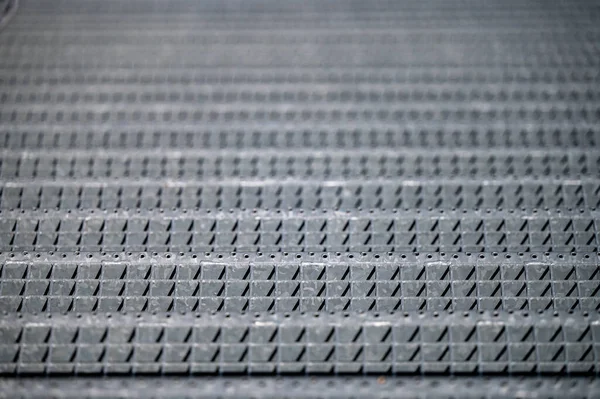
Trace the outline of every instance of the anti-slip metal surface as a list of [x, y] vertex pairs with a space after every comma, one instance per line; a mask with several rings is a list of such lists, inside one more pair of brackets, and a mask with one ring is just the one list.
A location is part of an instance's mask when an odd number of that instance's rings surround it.
[[273, 378], [256, 376], [251, 378], [207, 377], [201, 380], [184, 378], [156, 378], [150, 377], [95, 379], [87, 378], [53, 380], [54, 379], [26, 379], [6, 381], [5, 386], [18, 397], [46, 398], [51, 397], [80, 398], [101, 398], [110, 397], [129, 398], [144, 397], [179, 398], [214, 398], [216, 393], [223, 398], [312, 398], [316, 397], [339, 398], [418, 398], [449, 397], [448, 392], [456, 392], [461, 398], [493, 398], [526, 397], [528, 392], [535, 392], [536, 397], [559, 397], [580, 398], [593, 397], [600, 387], [597, 380], [585, 378], [566, 378], [546, 377], [542, 378], [436, 377], [407, 377], [400, 379], [392, 379], [384, 377], [369, 377], [305, 378], [299, 377]]
[[16, 14], [16, 2], [0, 0], [0, 374], [0, 396], [201, 397], [360, 397], [599, 397], [600, 347], [600, 7], [596, 1], [541, 2], [535, 1], [302, 1], [21, 0]]

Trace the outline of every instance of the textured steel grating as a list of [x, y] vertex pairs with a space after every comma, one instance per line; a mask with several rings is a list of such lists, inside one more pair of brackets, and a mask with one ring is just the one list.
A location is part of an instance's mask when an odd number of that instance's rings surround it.
[[217, 254], [209, 252], [197, 255], [182, 253], [107, 253], [103, 255], [88, 253], [69, 254], [2, 256], [0, 291], [0, 308], [11, 313], [120, 312], [144, 312], [151, 311], [185, 313], [236, 312], [278, 312], [403, 311], [581, 311], [596, 312], [600, 306], [600, 259], [595, 255], [532, 253], [483, 254], [459, 253], [415, 254], [329, 253]]
[[594, 318], [566, 313], [530, 314], [517, 312], [492, 314], [468, 313], [368, 315], [297, 314], [292, 317], [281, 315], [175, 315], [167, 319], [162, 313], [151, 316], [115, 315], [111, 317], [89, 315], [55, 315], [50, 318], [30, 315], [17, 319], [13, 316], [6, 316], [2, 322], [3, 343], [1, 347], [2, 372], [12, 374], [67, 373], [72, 374], [219, 373], [327, 373], [382, 373], [386, 374], [425, 373], [595, 373], [599, 327]]
[[315, 179], [364, 178], [450, 178], [465, 177], [476, 179], [494, 178], [498, 176], [518, 178], [555, 176], [562, 179], [596, 176], [600, 175], [600, 155], [586, 150], [574, 151], [555, 150], [537, 154], [530, 151], [511, 150], [510, 154], [493, 151], [482, 151], [477, 154], [458, 150], [418, 151], [413, 149], [409, 151], [396, 150], [392, 151], [380, 150], [375, 152], [360, 150], [347, 152], [339, 150], [332, 154], [317, 153], [313, 150], [284, 154], [274, 151], [248, 153], [242, 152], [229, 152], [222, 154], [209, 154], [198, 151], [189, 152], [184, 151], [162, 156], [151, 151], [128, 154], [118, 151], [95, 154], [74, 152], [67, 156], [64, 152], [35, 154], [31, 152], [24, 154], [4, 154], [0, 176], [5, 179], [58, 178], [88, 177], [93, 178], [161, 178], [204, 179], [208, 176], [214, 178], [282, 179], [286, 178]]
[[552, 178], [536, 179], [487, 179], [485, 183], [463, 179], [448, 180], [434, 179], [407, 180], [390, 178], [367, 180], [353, 178], [342, 181], [319, 182], [295, 179], [283, 180], [265, 179], [255, 183], [239, 177], [220, 182], [214, 179], [205, 182], [147, 178], [134, 181], [113, 178], [100, 185], [92, 178], [81, 178], [75, 181], [11, 181], [0, 186], [0, 210], [64, 209], [68, 210], [173, 208], [182, 209], [285, 209], [310, 210], [314, 209], [333, 210], [381, 209], [420, 210], [491, 209], [495, 208], [560, 210], [569, 207], [577, 209], [596, 208], [600, 205], [600, 181], [592, 178], [567, 181]]
[[597, 252], [600, 239], [600, 221], [597, 211], [573, 210], [510, 210], [432, 211], [408, 210], [300, 211], [264, 210], [181, 210], [175, 207], [174, 210], [117, 210], [111, 211], [31, 210], [23, 217], [24, 210], [3, 212], [0, 225], [1, 249], [7, 251], [154, 251], [196, 252], [201, 251], [236, 251], [269, 252], [296, 251], [439, 252], [447, 251], [494, 252], [520, 251]]
[[4, 147], [11, 150], [68, 149], [134, 149], [143, 150], [159, 148], [172, 149], [257, 149], [282, 149], [286, 148], [313, 149], [365, 149], [372, 150], [384, 147], [390, 149], [438, 148], [455, 149], [467, 148], [474, 150], [497, 148], [499, 153], [517, 148], [546, 149], [572, 149], [593, 147], [597, 145], [598, 137], [593, 125], [582, 124], [578, 127], [568, 123], [550, 123], [541, 121], [534, 126], [495, 122], [487, 123], [485, 129], [470, 129], [463, 124], [447, 121], [443, 130], [441, 125], [425, 121], [417, 126], [400, 126], [393, 124], [362, 123], [357, 121], [351, 124], [337, 122], [335, 127], [316, 123], [291, 125], [279, 130], [274, 125], [242, 124], [222, 125], [213, 131], [201, 126], [184, 125], [172, 131], [172, 123], [158, 123], [143, 128], [126, 125], [121, 125], [111, 130], [90, 124], [76, 123], [72, 126], [46, 126], [42, 129], [28, 129], [17, 126], [5, 127], [0, 125], [0, 141]]
[[[0, 0], [0, 372], [0, 396], [177, 397], [281, 397], [443, 397], [597, 397], [600, 365], [600, 8], [596, 1], [407, 1], [137, 0], [21, 0], [17, 14], [15, 1]], [[77, 379], [36, 378], [78, 375]]]
[[103, 398], [108, 397], [131, 398], [142, 396], [149, 396], [169, 398], [214, 398], [217, 391], [222, 398], [247, 398], [250, 391], [252, 398], [311, 398], [316, 397], [339, 398], [414, 398], [449, 397], [448, 392], [457, 392], [456, 397], [489, 399], [518, 397], [525, 398], [547, 397], [596, 398], [599, 387], [597, 380], [585, 378], [558, 378], [554, 377], [534, 378], [517, 377], [509, 378], [469, 377], [406, 377], [399, 379], [368, 377], [340, 377], [333, 379], [320, 377], [307, 379], [302, 377], [270, 378], [254, 376], [250, 378], [212, 377], [204, 378], [200, 381], [186, 378], [154, 378], [150, 377], [97, 379], [89, 378], [68, 379], [6, 380], [1, 383], [3, 388], [19, 397], [43, 398], [56, 396], [70, 398]]

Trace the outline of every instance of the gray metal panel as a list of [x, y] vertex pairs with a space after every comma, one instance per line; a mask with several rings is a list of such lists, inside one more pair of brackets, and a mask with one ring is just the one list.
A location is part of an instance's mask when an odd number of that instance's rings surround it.
[[116, 209], [175, 208], [192, 210], [198, 208], [218, 210], [238, 208], [257, 209], [316, 209], [331, 210], [386, 209], [425, 210], [432, 208], [443, 210], [480, 208], [485, 209], [501, 208], [520, 209], [550, 208], [560, 210], [594, 208], [600, 207], [600, 179], [592, 177], [564, 180], [553, 178], [528, 178], [512, 179], [508, 177], [492, 179], [486, 179], [485, 183], [462, 178], [446, 179], [415, 179], [409, 180], [388, 178], [366, 179], [354, 178], [329, 181], [307, 180], [294, 178], [250, 180], [246, 178], [232, 178], [220, 181], [213, 179], [202, 181], [198, 179], [144, 179], [115, 178], [99, 183], [97, 179], [88, 176], [81, 178], [59, 178], [44, 181], [34, 180], [13, 181], [0, 183], [0, 209], [7, 210], [62, 209], [66, 210], [87, 209]]
[[600, 239], [599, 211], [582, 209], [550, 210], [525, 209], [449, 210], [378, 209], [345, 211], [320, 209], [307, 211], [301, 210], [235, 209], [225, 210], [197, 209], [189, 210], [171, 209], [97, 211], [93, 210], [31, 210], [24, 214], [24, 210], [3, 211], [0, 227], [0, 251], [162, 251], [185, 252], [225, 251], [280, 252], [362, 251], [369, 252], [519, 252], [541, 251], [596, 253]]
[[326, 377], [268, 377], [254, 376], [250, 378], [238, 377], [208, 377], [197, 379], [176, 377], [98, 378], [33, 379], [29, 378], [0, 380], [0, 391], [10, 393], [12, 397], [33, 398], [59, 397], [64, 398], [209, 398], [219, 397], [224, 398], [337, 398], [341, 399], [354, 398], [457, 398], [498, 399], [555, 397], [576, 398], [598, 398], [600, 394], [599, 381], [592, 378], [564, 377], [412, 377], [354, 377], [346, 376], [334, 378]]
[[37, 313], [142, 312], [208, 313], [215, 312], [270, 312], [295, 314], [301, 312], [480, 311], [547, 311], [596, 312], [600, 307], [600, 259], [596, 254], [507, 253], [503, 254], [441, 253], [400, 254], [346, 253], [209, 253], [191, 254], [185, 253], [110, 253], [102, 255], [92, 253], [21, 254], [0, 255], [0, 312], [22, 314]]
[[472, 373], [597, 374], [600, 326], [598, 313], [540, 312], [441, 312], [373, 313], [333, 314], [329, 313], [263, 314], [233, 314], [218, 312], [212, 315], [125, 314], [5, 315], [0, 323], [2, 338], [0, 372], [10, 375], [33, 374], [162, 374], [166, 373], [203, 374], [385, 374]]
[[[0, 84], [0, 369], [5, 376], [34, 378], [0, 380], [0, 396], [114, 396], [282, 397], [447, 397], [597, 397], [600, 366], [600, 9], [595, 1], [465, 1], [251, 0], [103, 0], [22, 0], [17, 15], [14, 1], [0, 0]], [[204, 375], [204, 379], [143, 379], [143, 375]], [[102, 379], [105, 374], [136, 375], [136, 379]], [[35, 379], [41, 376], [76, 375], [82, 379]], [[288, 376], [296, 373], [320, 376], [314, 379]]]

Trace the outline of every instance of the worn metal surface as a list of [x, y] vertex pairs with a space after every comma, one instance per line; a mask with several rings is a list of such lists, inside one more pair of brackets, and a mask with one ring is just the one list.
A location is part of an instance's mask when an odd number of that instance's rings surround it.
[[[597, 397], [600, 366], [600, 9], [596, 1], [543, 2], [531, 1], [285, 1], [21, 0], [16, 15], [16, 1], [0, 1], [0, 251], [0, 353], [0, 396], [189, 397], [280, 397], [400, 397]], [[142, 375], [162, 375], [164, 379], [142, 379]]]
[[26, 379], [1, 381], [0, 386], [17, 397], [45, 398], [50, 397], [85, 398], [104, 398], [108, 397], [129, 398], [157, 397], [172, 398], [274, 398], [392, 398], [443, 398], [447, 397], [466, 398], [531, 398], [548, 397], [597, 398], [600, 387], [598, 381], [589, 378], [527, 377], [404, 377], [397, 378], [383, 377], [361, 377], [341, 376], [336, 378], [318, 377], [307, 378], [299, 377], [268, 377], [254, 376], [250, 378], [238, 377], [208, 377], [201, 379], [173, 377], [102, 378], [52, 379]]

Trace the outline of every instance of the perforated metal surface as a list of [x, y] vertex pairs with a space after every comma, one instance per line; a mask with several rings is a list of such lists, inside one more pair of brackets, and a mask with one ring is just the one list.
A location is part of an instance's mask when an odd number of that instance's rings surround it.
[[[444, 397], [597, 397], [600, 363], [600, 7], [596, 1], [410, 1], [136, 0], [23, 0], [10, 24], [2, 11], [15, 11], [15, 2], [0, 2], [0, 116], [0, 374], [9, 379], [0, 381], [0, 391], [23, 396], [149, 397], [213, 396], [300, 397]], [[202, 375], [208, 379], [101, 379], [109, 375]], [[74, 380], [35, 379], [41, 376], [80, 376]], [[319, 375], [314, 381], [289, 375]]]

